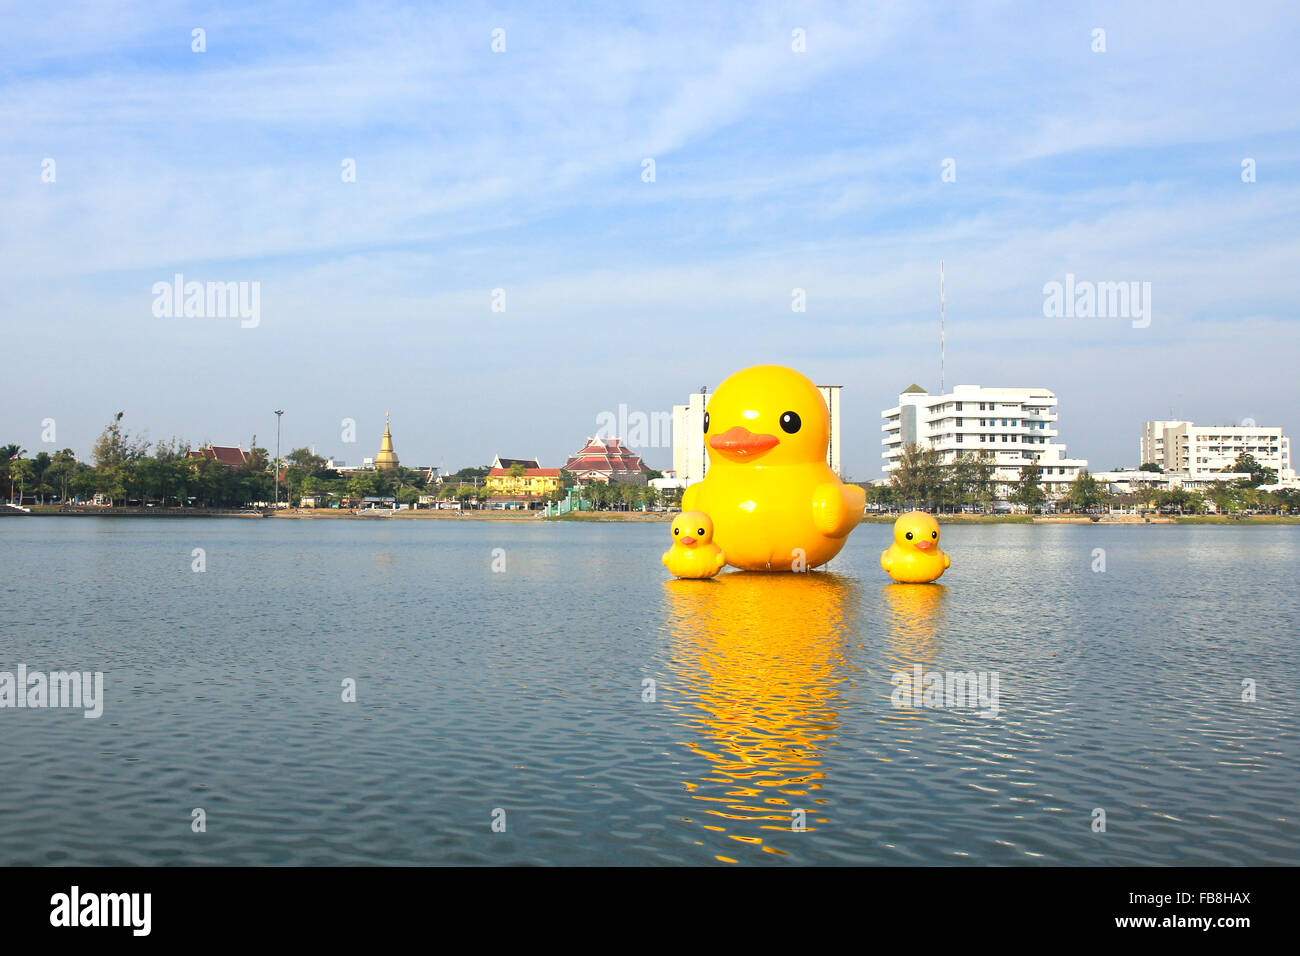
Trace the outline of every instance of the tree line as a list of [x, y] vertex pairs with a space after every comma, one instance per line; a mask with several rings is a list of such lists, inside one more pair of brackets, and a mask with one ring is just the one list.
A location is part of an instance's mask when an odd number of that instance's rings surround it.
[[[990, 453], [964, 453], [947, 462], [940, 451], [908, 443], [904, 448], [888, 484], [866, 485], [868, 504], [893, 511], [920, 508], [941, 512], [974, 509], [986, 512], [1003, 499], [1030, 512], [1040, 512], [1050, 504], [1057, 509], [1085, 513], [1114, 504], [1190, 513], [1205, 512], [1211, 502], [1220, 513], [1258, 512], [1289, 513], [1300, 511], [1300, 489], [1260, 490], [1259, 485], [1275, 483], [1277, 474], [1246, 453], [1240, 455], [1230, 470], [1250, 477], [1213, 483], [1205, 492], [1183, 488], [1163, 489], [1154, 473], [1148, 480], [1135, 475], [1130, 481], [1130, 495], [1114, 494], [1086, 470], [1079, 473], [1066, 492], [1052, 499], [1044, 488], [1036, 465], [1023, 465], [1016, 480], [1009, 483], [997, 479], [994, 458]], [[1143, 465], [1140, 472], [1161, 473], [1159, 466]]]
[[[272, 502], [277, 494], [272, 458], [253, 435], [245, 462], [232, 468], [212, 459], [190, 457], [191, 444], [176, 438], [155, 443], [129, 433], [123, 423], [124, 413], [118, 412], [94, 443], [91, 463], [79, 461], [71, 448], [29, 456], [19, 444], [0, 445], [0, 487], [10, 500], [40, 504], [86, 502], [101, 494], [111, 505], [155, 505], [163, 507], [246, 507]], [[351, 499], [391, 497], [401, 504], [413, 504], [426, 494], [442, 501], [456, 500], [463, 507], [486, 507], [488, 466], [466, 467], [451, 475], [429, 482], [424, 471], [406, 468], [344, 472], [329, 468], [327, 460], [304, 447], [289, 451], [282, 460], [278, 499], [296, 504], [306, 495]], [[650, 486], [595, 483], [582, 489], [582, 495], [600, 509], [630, 509], [661, 504], [662, 496]], [[571, 472], [561, 471], [561, 488], [543, 497], [542, 502], [559, 503], [577, 483]]]

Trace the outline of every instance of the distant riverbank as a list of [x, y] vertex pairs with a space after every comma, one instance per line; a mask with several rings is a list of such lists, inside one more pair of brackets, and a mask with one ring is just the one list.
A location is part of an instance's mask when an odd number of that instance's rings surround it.
[[[668, 522], [676, 512], [650, 512], [586, 511], [545, 518], [540, 512], [511, 510], [457, 511], [431, 509], [391, 511], [377, 509], [357, 512], [337, 509], [247, 509], [67, 507], [46, 505], [31, 507], [29, 516], [9, 510], [11, 516], [51, 517], [172, 518], [267, 518], [313, 520], [381, 520], [516, 521], [576, 522]], [[1083, 515], [1025, 515], [1021, 514], [937, 515], [940, 524], [1062, 524], [1139, 525], [1143, 524], [1230, 525], [1300, 525], [1300, 516], [1274, 515], [1226, 516], [1218, 515], [1194, 515], [1190, 516], [1109, 514], [1096, 517]], [[893, 524], [897, 515], [864, 515], [863, 524]]]

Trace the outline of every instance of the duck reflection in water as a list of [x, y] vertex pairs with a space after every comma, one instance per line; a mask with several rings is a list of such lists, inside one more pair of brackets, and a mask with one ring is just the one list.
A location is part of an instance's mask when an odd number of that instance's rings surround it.
[[664, 583], [674, 673], [690, 703], [678, 707], [682, 726], [692, 733], [683, 744], [708, 763], [707, 773], [685, 783], [692, 796], [702, 802], [706, 828], [775, 854], [788, 852], [769, 844], [782, 832], [793, 837], [792, 824], [811, 830], [828, 822], [825, 796], [820, 793], [827, 782], [826, 764], [839, 727], [839, 682], [849, 679], [843, 652], [855, 633], [852, 620], [858, 601], [856, 582], [830, 572], [759, 574], [734, 571], [710, 581], [673, 580]]
[[933, 662], [941, 646], [946, 588], [939, 584], [890, 583], [881, 587], [882, 604], [886, 610], [889, 627], [886, 639], [886, 657], [892, 666], [901, 669], [909, 669], [915, 664], [927, 665]]

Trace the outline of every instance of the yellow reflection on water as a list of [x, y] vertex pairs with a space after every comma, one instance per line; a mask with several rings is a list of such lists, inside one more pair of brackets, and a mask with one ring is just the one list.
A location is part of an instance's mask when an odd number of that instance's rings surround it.
[[827, 782], [826, 761], [839, 725], [839, 683], [847, 678], [843, 649], [854, 637], [852, 618], [859, 601], [855, 582], [830, 572], [771, 574], [733, 572], [705, 581], [666, 581], [667, 624], [672, 640], [672, 669], [690, 703], [680, 708], [682, 725], [691, 735], [683, 744], [706, 763], [684, 784], [707, 816], [703, 826], [769, 852], [783, 852], [764, 844], [782, 831], [792, 836], [793, 810], [804, 810], [807, 831], [829, 821], [820, 791]]
[[[881, 596], [888, 623], [888, 629], [885, 640], [884, 656], [891, 669], [890, 677], [899, 672], [911, 673], [914, 665], [920, 664], [924, 668], [935, 660], [941, 645], [946, 588], [939, 584], [889, 583], [881, 587]], [[886, 721], [901, 729], [910, 722], [926, 719], [924, 713], [910, 707], [894, 708], [892, 696], [897, 685], [890, 683], [881, 686]], [[907, 744], [908, 740], [901, 736], [895, 743]]]
[[922, 584], [890, 583], [881, 587], [882, 604], [885, 609], [889, 627], [886, 637], [885, 656], [891, 665], [907, 670], [917, 663], [925, 665], [934, 660], [939, 650], [943, 625], [946, 588], [939, 584]]

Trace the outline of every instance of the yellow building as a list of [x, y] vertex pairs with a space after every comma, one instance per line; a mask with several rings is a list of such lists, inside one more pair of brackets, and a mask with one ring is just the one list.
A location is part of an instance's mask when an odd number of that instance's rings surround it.
[[399, 460], [394, 448], [389, 423], [389, 415], [386, 411], [386, 420], [385, 431], [381, 443], [381, 448], [374, 460], [374, 467], [379, 470], [392, 471], [398, 467]]
[[561, 488], [561, 470], [517, 466], [512, 468], [495, 467], [490, 470], [485, 482], [490, 506], [505, 508], [529, 508], [541, 504], [545, 496]]

